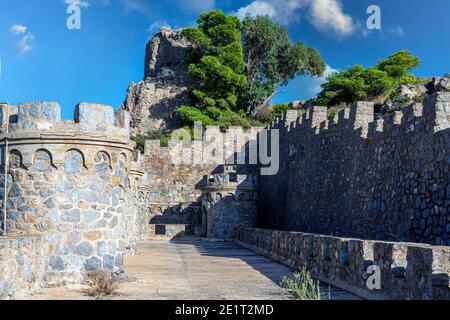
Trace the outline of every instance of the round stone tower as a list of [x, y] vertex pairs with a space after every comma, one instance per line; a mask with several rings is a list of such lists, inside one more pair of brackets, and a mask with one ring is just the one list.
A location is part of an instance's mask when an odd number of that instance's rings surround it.
[[[139, 200], [142, 196], [138, 189], [141, 174], [133, 163], [133, 144], [130, 140], [128, 112], [122, 110], [115, 112], [111, 106], [81, 103], [76, 107], [74, 121], [62, 121], [60, 107], [57, 103], [49, 102], [23, 103], [16, 107], [5, 105], [0, 106], [0, 119], [2, 127], [0, 134], [1, 163], [0, 192], [1, 207], [0, 224], [4, 228], [3, 204], [6, 196], [6, 227], [8, 234], [44, 234], [47, 238], [50, 254], [47, 260], [46, 282], [50, 284], [79, 283], [87, 271], [104, 269], [114, 271], [121, 271], [124, 251], [135, 249], [139, 216]], [[6, 187], [5, 182], [5, 150], [8, 154]]]
[[242, 175], [236, 174], [235, 166], [225, 166], [223, 173], [210, 176], [205, 176], [202, 188], [202, 215], [203, 235], [206, 237], [227, 240], [234, 240], [238, 232], [242, 228], [256, 227], [257, 221], [258, 181], [258, 176], [248, 174]]

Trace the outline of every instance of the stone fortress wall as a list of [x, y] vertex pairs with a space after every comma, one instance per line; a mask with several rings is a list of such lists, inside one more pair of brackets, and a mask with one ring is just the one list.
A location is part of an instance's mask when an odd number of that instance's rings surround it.
[[[203, 154], [208, 147], [208, 143], [196, 141], [184, 145], [181, 141], [169, 141], [168, 147], [161, 147], [159, 140], [146, 140], [145, 150], [141, 158], [141, 168], [145, 173], [142, 179], [149, 191], [146, 199], [148, 206], [148, 219], [150, 223], [148, 233], [151, 237], [165, 232], [169, 238], [179, 235], [202, 236], [207, 235], [204, 223], [205, 211], [224, 205], [222, 200], [219, 205], [215, 200], [217, 193], [227, 199], [227, 194], [231, 193], [235, 195], [238, 188], [245, 192], [244, 184], [248, 182], [245, 177], [256, 178], [257, 165], [241, 164], [229, 163], [232, 159], [236, 160], [239, 153], [248, 154], [248, 140], [256, 141], [257, 134], [261, 129], [256, 127], [243, 132], [246, 138], [241, 141], [230, 141], [224, 140], [223, 150], [216, 151], [225, 155], [225, 161], [218, 163], [203, 160], [197, 164], [193, 162], [194, 157]], [[226, 186], [221, 184], [213, 186], [207, 181], [216, 179], [225, 178], [231, 174], [233, 176]], [[232, 228], [237, 229], [240, 221], [236, 220]], [[192, 160], [177, 161], [174, 157], [188, 159]], [[234, 143], [234, 154], [226, 150], [233, 150], [230, 143]], [[231, 133], [236, 128], [230, 127], [226, 132]], [[210, 188], [215, 190], [207, 192], [204, 188]], [[232, 206], [226, 205], [227, 209], [232, 211]], [[226, 168], [231, 168], [231, 171], [224, 172]], [[247, 226], [257, 226], [255, 222]], [[156, 229], [163, 229], [155, 234]], [[208, 200], [213, 201], [208, 205]]]
[[373, 104], [366, 102], [355, 103], [351, 108], [344, 110], [332, 119], [327, 119], [326, 107], [316, 107], [299, 117], [295, 111], [289, 111], [271, 127], [280, 130], [280, 170], [276, 176], [261, 176], [259, 226], [264, 228], [376, 240], [417, 242], [438, 245], [450, 245], [450, 132], [450, 93], [438, 92], [427, 97], [423, 104], [415, 104], [382, 119], [374, 119]]
[[[7, 238], [0, 238], [1, 258], [10, 253], [9, 257], [0, 260], [0, 293], [13, 296], [22, 290], [19, 279], [26, 279], [37, 287], [43, 284], [51, 285], [79, 283], [88, 271], [104, 269], [118, 272], [122, 270], [124, 253], [133, 251], [137, 240], [141, 235], [141, 226], [146, 188], [141, 186], [142, 172], [134, 154], [134, 145], [130, 140], [128, 112], [122, 110], [116, 111], [109, 106], [81, 103], [76, 108], [74, 121], [62, 121], [59, 104], [50, 102], [21, 103], [18, 107], [2, 105], [0, 110], [2, 163], [0, 190], [2, 201], [1, 219], [3, 220], [5, 137], [9, 144], [9, 167], [7, 181]], [[6, 132], [6, 114], [9, 114], [9, 128]], [[27, 241], [34, 245], [28, 246]]]
[[[325, 280], [359, 294], [362, 279], [361, 268], [369, 261], [380, 263], [393, 275], [389, 280], [391, 291], [405, 298], [404, 282], [398, 281], [397, 268], [415, 268], [419, 278], [411, 279], [409, 292], [425, 273], [427, 285], [419, 289], [421, 297], [447, 297], [450, 258], [446, 247], [431, 247], [433, 260], [430, 268], [428, 251], [410, 249], [414, 265], [395, 248], [417, 247], [404, 242], [420, 242], [433, 245], [449, 245], [449, 115], [450, 93], [435, 93], [422, 104], [416, 104], [383, 119], [374, 120], [373, 104], [361, 102], [342, 112], [334, 119], [328, 121], [325, 108], [316, 107], [301, 116], [290, 111], [272, 125], [271, 129], [280, 129], [280, 171], [274, 176], [257, 176], [255, 166], [206, 163], [196, 165], [192, 163], [176, 164], [175, 154], [196, 154], [198, 145], [185, 146], [179, 141], [171, 142], [168, 148], [161, 147], [159, 141], [147, 141], [144, 154], [135, 151], [130, 139], [128, 112], [103, 105], [81, 104], [76, 107], [74, 121], [62, 121], [58, 103], [26, 103], [9, 109], [9, 133], [6, 135], [6, 105], [0, 107], [2, 160], [4, 156], [4, 137], [8, 136], [10, 159], [7, 195], [8, 237], [0, 239], [0, 294], [12, 297], [30, 293], [46, 285], [80, 283], [87, 271], [105, 269], [120, 272], [124, 253], [133, 252], [137, 239], [157, 235], [160, 226], [168, 236], [187, 235], [205, 236], [229, 240], [235, 238], [283, 262], [296, 267], [308, 261], [316, 277], [334, 276]], [[373, 240], [377, 242], [393, 241], [394, 254], [379, 253], [371, 259], [355, 245], [366, 247], [370, 241], [348, 242], [348, 237]], [[430, 285], [436, 272], [446, 276], [446, 285]], [[254, 226], [287, 231], [258, 231]], [[350, 254], [359, 257], [355, 263], [347, 259]], [[236, 148], [248, 154], [247, 144]], [[251, 137], [261, 129], [253, 128]], [[309, 240], [304, 234], [316, 234]], [[0, 181], [0, 194], [5, 186]]]
[[[177, 164], [173, 157], [176, 155], [170, 152], [170, 147], [177, 148], [178, 142], [171, 142], [169, 147], [161, 147], [159, 140], [147, 140], [144, 153], [142, 156], [142, 169], [145, 173], [143, 179], [148, 186], [149, 190], [147, 199], [148, 207], [148, 220], [150, 223], [147, 231], [150, 236], [165, 235], [169, 237], [175, 237], [179, 235], [201, 235], [201, 199], [202, 193], [199, 186], [203, 176], [211, 173], [217, 165], [211, 164], [204, 164], [194, 165], [190, 163], [182, 164]], [[187, 152], [193, 153], [193, 148], [182, 147], [181, 152], [188, 150]]]

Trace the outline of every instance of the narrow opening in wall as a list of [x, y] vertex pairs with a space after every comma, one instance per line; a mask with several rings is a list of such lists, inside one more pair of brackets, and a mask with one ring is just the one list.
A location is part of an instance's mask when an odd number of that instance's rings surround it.
[[166, 226], [164, 225], [156, 225], [155, 228], [155, 234], [158, 235], [166, 235]]

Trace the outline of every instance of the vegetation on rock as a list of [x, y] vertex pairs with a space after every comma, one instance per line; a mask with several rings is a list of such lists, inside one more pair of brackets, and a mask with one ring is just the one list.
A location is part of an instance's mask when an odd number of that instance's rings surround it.
[[412, 56], [410, 52], [402, 50], [381, 61], [375, 66], [366, 69], [360, 65], [356, 65], [346, 70], [336, 72], [327, 77], [326, 81], [322, 86], [323, 90], [319, 95], [316, 102], [317, 104], [327, 106], [335, 106], [344, 103], [348, 103], [365, 100], [370, 100], [382, 103], [392, 96], [400, 85], [415, 84], [419, 81], [410, 71], [418, 67], [420, 63], [419, 58]]
[[143, 154], [144, 153], [145, 143], [146, 140], [160, 140], [161, 144], [162, 147], [166, 147], [171, 138], [171, 134], [169, 133], [165, 133], [162, 129], [158, 129], [156, 130], [152, 130], [147, 133], [148, 134], [142, 135], [138, 135], [131, 137], [132, 141], [136, 142], [136, 149], [140, 150]]
[[240, 114], [237, 102], [239, 93], [246, 87], [247, 81], [244, 71], [243, 53], [240, 34], [241, 22], [237, 17], [225, 15], [221, 10], [214, 10], [208, 13], [201, 14], [197, 21], [198, 27], [183, 30], [183, 34], [192, 43], [193, 47], [190, 51], [192, 62], [189, 68], [189, 72], [194, 82], [194, 86], [190, 90], [195, 106], [184, 106], [180, 108], [179, 113], [184, 122], [190, 125], [197, 121], [202, 121], [205, 126], [220, 122], [231, 125], [233, 124], [240, 125], [246, 114]]
[[178, 112], [185, 124], [192, 126], [194, 122], [200, 121], [205, 125], [218, 125], [223, 128], [233, 125], [248, 127], [256, 121], [260, 123], [265, 123], [272, 120], [273, 114], [269, 104], [272, 97], [278, 92], [277, 88], [287, 85], [288, 81], [299, 75], [321, 76], [325, 69], [325, 64], [317, 50], [309, 47], [302, 43], [293, 43], [286, 28], [272, 21], [266, 16], [246, 17], [242, 23], [236, 16], [228, 16], [219, 10], [214, 10], [208, 13], [201, 14], [198, 20], [198, 27], [183, 30], [183, 35], [193, 44], [189, 54], [192, 62], [188, 70], [195, 84], [190, 89], [193, 102], [193, 106], [182, 106]]

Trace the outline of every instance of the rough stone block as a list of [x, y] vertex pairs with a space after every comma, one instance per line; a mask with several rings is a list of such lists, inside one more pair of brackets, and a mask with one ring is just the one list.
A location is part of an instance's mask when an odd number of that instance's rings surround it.
[[84, 127], [94, 129], [101, 130], [105, 130], [109, 127], [113, 127], [116, 121], [115, 117], [115, 113], [113, 107], [107, 105], [87, 103], [81, 103], [76, 106], [75, 113], [75, 122], [78, 123]]
[[55, 102], [28, 102], [19, 104], [18, 109], [18, 125], [20, 129], [25, 130], [50, 130], [54, 128], [54, 124], [61, 122], [61, 112], [60, 105]]

